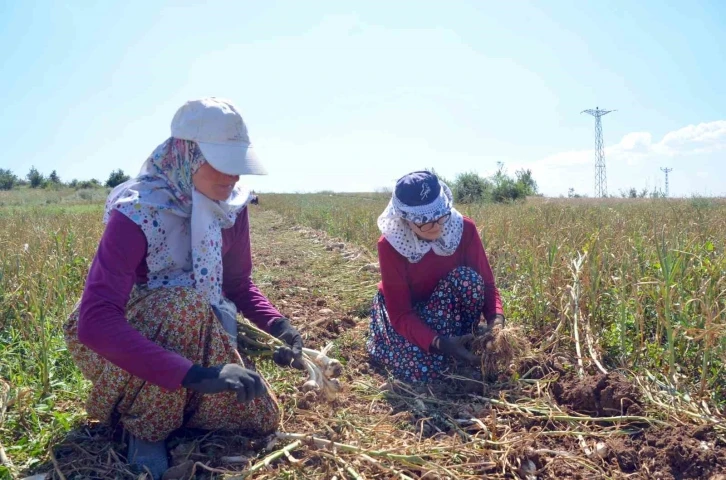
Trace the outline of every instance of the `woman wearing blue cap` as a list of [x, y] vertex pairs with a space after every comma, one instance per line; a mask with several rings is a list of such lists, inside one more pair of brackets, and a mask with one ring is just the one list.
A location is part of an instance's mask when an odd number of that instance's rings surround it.
[[485, 251], [474, 222], [453, 208], [451, 189], [428, 171], [416, 171], [402, 177], [397, 182], [390, 202], [377, 221], [382, 234], [377, 244], [382, 279], [371, 309], [370, 333], [366, 346], [372, 360], [389, 370], [395, 377], [408, 382], [426, 382], [440, 378], [450, 357], [469, 363], [479, 360], [466, 347], [483, 316], [489, 326], [504, 322], [500, 297]]

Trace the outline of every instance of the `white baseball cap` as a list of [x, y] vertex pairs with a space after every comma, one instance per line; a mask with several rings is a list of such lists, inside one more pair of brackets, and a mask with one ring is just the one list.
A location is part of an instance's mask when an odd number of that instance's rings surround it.
[[215, 97], [209, 97], [189, 101], [177, 110], [171, 124], [171, 135], [176, 138], [194, 141], [198, 144], [205, 158], [212, 167], [221, 172], [230, 175], [266, 175], [267, 171], [261, 164], [251, 145], [246, 125], [236, 107], [228, 100]]

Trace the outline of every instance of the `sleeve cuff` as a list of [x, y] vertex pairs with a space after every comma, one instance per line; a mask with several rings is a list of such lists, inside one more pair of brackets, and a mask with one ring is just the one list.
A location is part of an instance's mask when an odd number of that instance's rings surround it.
[[420, 339], [420, 343], [419, 347], [423, 349], [427, 353], [431, 353], [431, 345], [435, 337], [439, 334], [433, 331], [434, 330], [427, 329], [427, 331], [422, 334]]
[[175, 368], [174, 372], [165, 379], [158, 385], [168, 390], [173, 391], [177, 390], [182, 387], [182, 382], [186, 375], [194, 364], [188, 359], [182, 357], [179, 366]]

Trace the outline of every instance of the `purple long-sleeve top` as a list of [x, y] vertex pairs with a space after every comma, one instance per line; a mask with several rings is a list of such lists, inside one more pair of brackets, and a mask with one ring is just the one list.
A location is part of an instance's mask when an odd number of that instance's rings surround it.
[[[122, 213], [114, 210], [110, 216], [88, 275], [80, 306], [78, 329], [78, 340], [104, 358], [133, 375], [170, 390], [179, 388], [184, 377], [193, 364], [190, 360], [176, 353], [167, 350], [145, 337], [128, 323], [124, 313], [134, 284], [146, 284], [148, 269], [146, 260], [147, 240], [141, 228]], [[245, 208], [232, 227], [222, 230], [223, 294], [235, 304], [239, 312], [267, 332], [272, 321], [282, 316], [251, 280], [252, 266], [248, 212]]]

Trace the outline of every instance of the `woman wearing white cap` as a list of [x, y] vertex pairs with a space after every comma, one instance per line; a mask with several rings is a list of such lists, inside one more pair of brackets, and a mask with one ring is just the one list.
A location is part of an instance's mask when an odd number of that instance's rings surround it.
[[240, 175], [265, 174], [252, 148], [244, 121], [232, 103], [215, 97], [187, 102], [178, 110], [172, 122], [171, 137], [158, 146], [144, 164], [139, 175], [114, 189], [107, 200], [104, 218], [106, 226], [87, 279], [82, 298], [65, 325], [66, 342], [76, 364], [93, 385], [87, 404], [88, 415], [105, 422], [119, 419], [130, 436], [128, 461], [148, 467], [157, 479], [168, 466], [164, 440], [174, 430], [183, 426], [207, 429], [242, 430], [250, 434], [266, 434], [274, 431], [280, 422], [276, 398], [248, 359], [239, 364], [236, 354], [236, 316], [238, 312], [292, 347], [276, 351], [275, 362], [298, 367], [303, 344], [300, 335], [250, 280], [252, 267], [247, 205], [252, 194], [237, 185]]
[[367, 341], [367, 349], [372, 359], [400, 379], [411, 382], [426, 382], [438, 379], [447, 367], [447, 356], [467, 362], [478, 360], [466, 347], [483, 316], [489, 327], [504, 322], [500, 297], [483, 245], [473, 221], [463, 216], [453, 207], [451, 190], [433, 174], [426, 171], [417, 171], [404, 176], [397, 181], [391, 200], [377, 221], [382, 234], [377, 244], [382, 279], [371, 309], [370, 335]]

